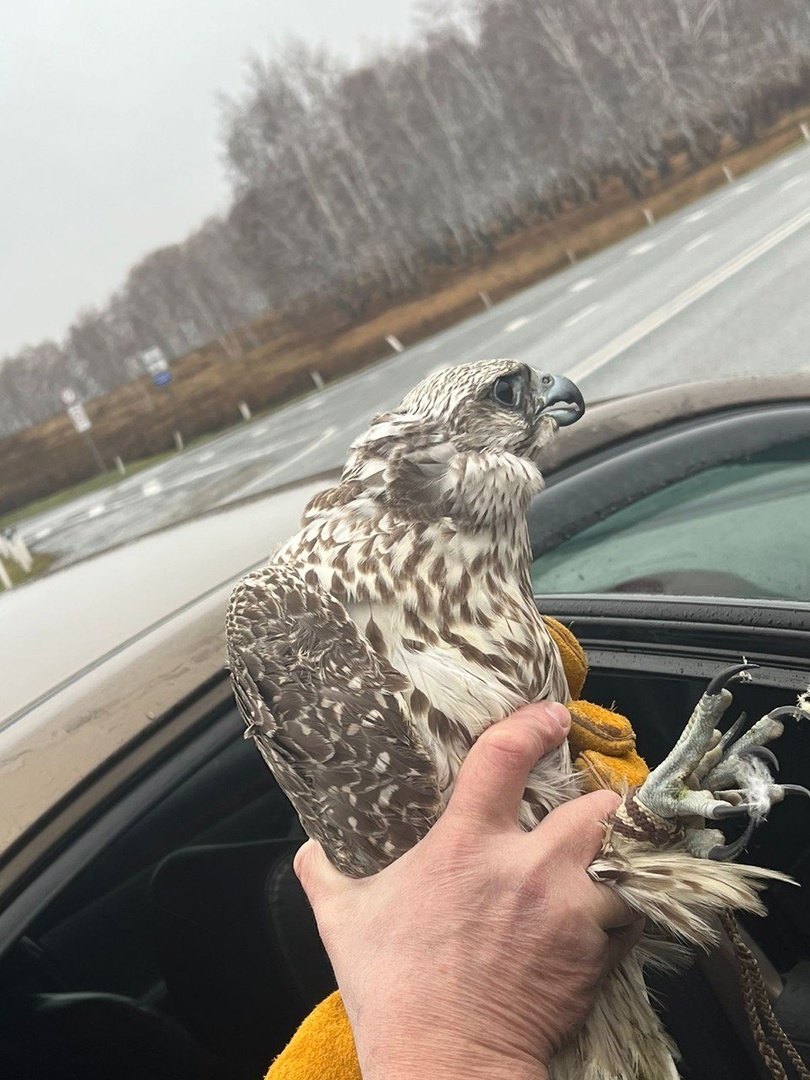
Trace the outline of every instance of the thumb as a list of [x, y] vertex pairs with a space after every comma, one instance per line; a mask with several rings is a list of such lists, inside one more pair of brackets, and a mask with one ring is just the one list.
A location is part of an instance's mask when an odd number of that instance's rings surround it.
[[351, 881], [345, 877], [332, 865], [320, 844], [311, 839], [306, 841], [296, 853], [293, 862], [293, 869], [301, 884], [310, 902], [314, 906], [316, 902], [338, 891], [345, 891]]
[[446, 814], [477, 822], [481, 825], [516, 829], [520, 804], [525, 792], [529, 774], [536, 762], [563, 743], [570, 728], [570, 714], [562, 704], [543, 701], [524, 706], [508, 717], [489, 726], [476, 741], [461, 767]]

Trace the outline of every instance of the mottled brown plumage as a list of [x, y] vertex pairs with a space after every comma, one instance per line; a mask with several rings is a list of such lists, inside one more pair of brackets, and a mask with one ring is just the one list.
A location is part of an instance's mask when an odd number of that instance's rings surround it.
[[[525, 507], [543, 483], [536, 461], [559, 426], [572, 421], [583, 411], [578, 391], [566, 380], [540, 375], [515, 360], [492, 360], [448, 370], [419, 385], [394, 412], [378, 416], [352, 449], [339, 485], [314, 497], [304, 513], [301, 529], [263, 569], [250, 574], [234, 592], [228, 616], [228, 650], [237, 699], [255, 743], [293, 803], [309, 835], [318, 839], [337, 868], [356, 877], [375, 872], [416, 843], [443, 810], [466, 752], [485, 727], [531, 700], [570, 698], [558, 650], [537, 610], [532, 593]], [[694, 859], [677, 829], [668, 850], [617, 831], [607, 833], [602, 857], [590, 869], [672, 937], [701, 946], [713, 941], [712, 913], [730, 907], [758, 910], [756, 871]], [[585, 1028], [551, 1065], [555, 1080], [654, 1080], [677, 1075], [668, 1042], [648, 1001], [640, 965], [661, 947], [647, 943], [608, 979]], [[521, 811], [521, 825], [531, 829], [550, 809], [579, 793], [566, 746], [537, 763]]]

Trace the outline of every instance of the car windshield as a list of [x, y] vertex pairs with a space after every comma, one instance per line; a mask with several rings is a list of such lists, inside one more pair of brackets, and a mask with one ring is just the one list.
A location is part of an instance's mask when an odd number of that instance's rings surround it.
[[[810, 405], [810, 81], [810, 16], [797, 0], [739, 0], [734, 4], [652, 0], [602, 6], [589, 0], [487, 0], [433, 4], [407, 0], [258, 4], [250, 0], [111, 4], [98, 0], [46, 0], [8, 8], [3, 25], [3, 239], [0, 245], [0, 775], [17, 776], [21, 809], [33, 789], [39, 809], [84, 775], [224, 664], [221, 630], [230, 584], [295, 532], [307, 500], [338, 477], [353, 441], [424, 379], [482, 359], [511, 356], [535, 373], [518, 389], [478, 388], [481, 409], [520, 409], [534, 438], [542, 418], [553, 436], [540, 455], [541, 469], [565, 479], [640, 438], [662, 446], [671, 428], [698, 420], [708, 431], [703, 464], [675, 482], [655, 483], [544, 554], [533, 570], [537, 591], [685, 593], [810, 603], [805, 550], [809, 523], [807, 458], [786, 451], [785, 427]], [[495, 411], [451, 428], [453, 451], [504, 452]], [[752, 446], [710, 434], [724, 416], [742, 417], [772, 406]], [[160, 646], [171, 621], [217, 628], [169, 661]], [[149, 655], [152, 674], [142, 696], [116, 693], [124, 668]], [[446, 455], [417, 468], [427, 506]], [[51, 754], [35, 783], [23, 769]], [[102, 697], [94, 680], [101, 664], [110, 675]]]

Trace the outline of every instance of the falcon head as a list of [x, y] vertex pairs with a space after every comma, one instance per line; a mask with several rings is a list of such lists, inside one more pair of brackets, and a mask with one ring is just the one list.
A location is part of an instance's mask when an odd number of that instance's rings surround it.
[[537, 454], [559, 427], [571, 425], [583, 415], [585, 407], [581, 393], [574, 383], [567, 378], [536, 371], [528, 365], [512, 359], [492, 359], [449, 368], [428, 377], [407, 394], [397, 412], [425, 418], [440, 423], [460, 451], [496, 451], [507, 452], [534, 461]]

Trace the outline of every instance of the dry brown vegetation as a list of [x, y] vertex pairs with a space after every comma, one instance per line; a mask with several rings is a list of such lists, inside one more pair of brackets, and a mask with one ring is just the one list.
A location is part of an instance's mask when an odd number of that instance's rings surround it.
[[[459, 266], [434, 265], [424, 275], [417, 295], [377, 299], [355, 322], [324, 300], [274, 315], [263, 316], [238, 335], [243, 352], [241, 360], [229, 359], [216, 341], [174, 362], [171, 389], [155, 389], [146, 376], [88, 404], [93, 436], [106, 463], [111, 466], [117, 454], [128, 462], [166, 451], [173, 446], [173, 431], [180, 430], [186, 440], [233, 425], [239, 420], [238, 403], [246, 400], [254, 411], [271, 408], [313, 388], [311, 372], [318, 371], [327, 381], [355, 370], [391, 352], [384, 336], [394, 334], [407, 346], [481, 309], [481, 291], [498, 301], [568, 265], [571, 257], [582, 258], [645, 226], [644, 207], [648, 207], [657, 219], [724, 184], [723, 163], [738, 176], [801, 140], [798, 123], [810, 119], [810, 108], [790, 113], [754, 144], [740, 148], [727, 139], [717, 160], [696, 171], [683, 151], [670, 155], [671, 174], [665, 179], [649, 174], [644, 199], [634, 198], [615, 176], [599, 186], [598, 201], [566, 205], [552, 221], [540, 221], [495, 243], [493, 250]], [[89, 449], [63, 414], [2, 440], [3, 471], [0, 481], [0, 514], [90, 477], [96, 469]]]

